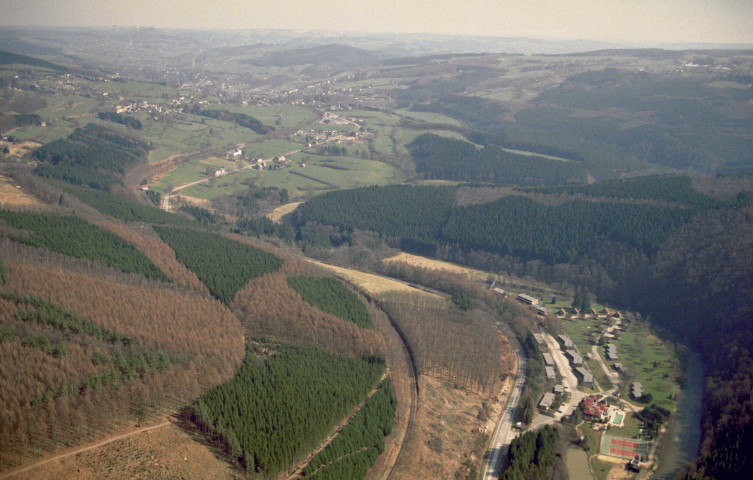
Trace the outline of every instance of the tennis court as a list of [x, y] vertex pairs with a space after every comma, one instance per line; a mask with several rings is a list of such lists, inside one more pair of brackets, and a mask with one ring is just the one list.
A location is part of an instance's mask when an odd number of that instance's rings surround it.
[[642, 461], [647, 460], [649, 449], [651, 442], [608, 435], [604, 435], [601, 444], [601, 453], [605, 455], [613, 456], [632, 460], [637, 457]]

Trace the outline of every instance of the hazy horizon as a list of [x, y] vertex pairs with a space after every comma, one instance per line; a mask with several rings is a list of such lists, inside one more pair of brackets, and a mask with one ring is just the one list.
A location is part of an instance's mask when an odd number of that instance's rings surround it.
[[616, 0], [531, 0], [524, 3], [511, 0], [433, 0], [384, 0], [379, 2], [355, 0], [281, 0], [277, 2], [222, 0], [210, 3], [191, 0], [164, 0], [158, 3], [147, 0], [73, 0], [66, 2], [43, 0], [0, 0], [3, 13], [0, 27], [147, 27], [204, 30], [248, 30], [271, 29], [307, 31], [323, 31], [346, 34], [399, 33], [418, 33], [502, 37], [523, 37], [553, 40], [585, 40], [646, 45], [678, 43], [753, 44], [753, 0], [667, 0], [663, 1], [635, 0], [628, 2]]

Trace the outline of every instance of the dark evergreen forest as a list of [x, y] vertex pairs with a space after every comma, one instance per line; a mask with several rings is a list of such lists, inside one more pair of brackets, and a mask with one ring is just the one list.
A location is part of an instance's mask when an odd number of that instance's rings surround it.
[[289, 466], [292, 461], [318, 445], [337, 422], [365, 397], [381, 376], [385, 367], [384, 360], [374, 358], [359, 360], [332, 354], [318, 349], [264, 342], [251, 342], [244, 365], [238, 375], [231, 381], [213, 388], [200, 397], [192, 409], [192, 419], [210, 434], [220, 436], [225, 447], [250, 474], [260, 474], [267, 477]]
[[218, 234], [195, 230], [155, 226], [154, 228], [164, 241], [174, 250], [179, 261], [195, 273], [213, 295], [227, 304], [231, 304], [236, 294], [250, 279], [278, 270], [282, 265], [282, 259], [254, 247], [230, 240]]

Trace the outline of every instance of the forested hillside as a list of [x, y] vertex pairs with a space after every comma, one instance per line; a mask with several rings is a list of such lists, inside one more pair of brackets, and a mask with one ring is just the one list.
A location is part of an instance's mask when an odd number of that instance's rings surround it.
[[494, 146], [477, 148], [471, 143], [456, 139], [450, 139], [431, 134], [425, 134], [418, 137], [408, 146], [415, 164], [417, 173], [421, 174], [427, 178], [453, 180], [469, 182], [483, 182], [518, 185], [539, 185], [558, 184], [574, 182], [581, 183], [585, 181], [586, 169], [579, 162], [557, 160], [540, 157], [510, 153]]
[[323, 311], [336, 316], [344, 320], [352, 322], [361, 328], [374, 328], [373, 323], [365, 306], [356, 295], [337, 279], [324, 277], [320, 278], [299, 276], [287, 278], [288, 285], [292, 288], [307, 302]]
[[278, 270], [283, 263], [280, 259], [271, 254], [253, 247], [225, 238], [218, 234], [195, 230], [164, 227], [154, 227], [162, 238], [176, 252], [177, 258], [196, 274], [199, 278], [215, 296], [227, 304], [231, 304], [235, 295], [250, 279]]
[[244, 367], [233, 380], [215, 388], [202, 395], [193, 408], [193, 420], [210, 434], [219, 435], [230, 452], [250, 474], [273, 475], [290, 465], [291, 461], [317, 446], [325, 437], [337, 420], [341, 418], [369, 392], [384, 371], [384, 361], [380, 359], [356, 360], [331, 354], [320, 350], [261, 341], [250, 343]]
[[[16, 465], [31, 453], [75, 444], [100, 435], [108, 429], [131, 418], [147, 418], [165, 406], [194, 398], [205, 388], [232, 376], [243, 352], [242, 331], [237, 319], [217, 301], [203, 296], [186, 296], [169, 288], [158, 288], [128, 283], [129, 276], [121, 278], [106, 270], [96, 275], [80, 260], [69, 261], [65, 257], [5, 241], [0, 250], [7, 262], [7, 281], [1, 286], [0, 313], [3, 340], [0, 344], [0, 376], [8, 388], [3, 389], [0, 446], [2, 469]], [[74, 273], [72, 269], [82, 270], [87, 273]]]
[[356, 228], [364, 230], [372, 230], [388, 237], [399, 237], [404, 249], [431, 252], [437, 244], [437, 236], [448, 216], [455, 201], [453, 187], [413, 187], [401, 185], [385, 187], [370, 187], [332, 192], [315, 198], [296, 209], [296, 221], [301, 224], [310, 221], [337, 226], [344, 231], [352, 231]]
[[65, 139], [53, 141], [35, 150], [34, 157], [40, 161], [34, 171], [40, 176], [62, 180], [77, 185], [85, 185], [102, 190], [108, 190], [110, 186], [122, 183], [122, 178], [126, 171], [145, 159], [148, 147], [145, 143], [130, 137], [125, 137], [103, 127], [94, 124], [90, 124], [84, 127], [78, 128]]
[[43, 248], [76, 257], [97, 261], [122, 271], [139, 274], [149, 278], [165, 281], [169, 281], [168, 277], [135, 248], [115, 235], [100, 229], [76, 217], [21, 213], [0, 210], [0, 219], [3, 223], [0, 234], [25, 244]]

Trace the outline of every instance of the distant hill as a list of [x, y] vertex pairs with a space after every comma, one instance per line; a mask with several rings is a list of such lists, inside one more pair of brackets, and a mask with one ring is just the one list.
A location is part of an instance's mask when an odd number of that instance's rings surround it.
[[379, 56], [375, 53], [341, 44], [329, 44], [268, 53], [258, 58], [249, 60], [245, 62], [260, 66], [277, 66], [282, 67], [307, 64], [325, 64], [345, 68], [350, 68], [364, 65], [379, 60]]
[[19, 64], [35, 66], [61, 71], [66, 69], [65, 67], [52, 63], [42, 59], [0, 50], [0, 64]]

